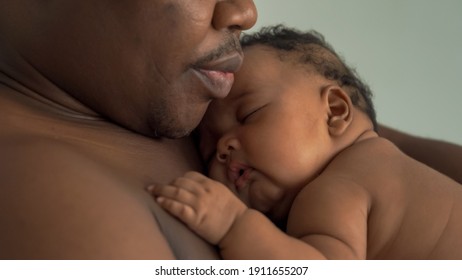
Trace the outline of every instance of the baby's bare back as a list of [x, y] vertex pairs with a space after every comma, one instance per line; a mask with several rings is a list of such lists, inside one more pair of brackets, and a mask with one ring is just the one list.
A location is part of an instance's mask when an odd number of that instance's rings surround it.
[[[462, 186], [444, 175], [410, 158], [397, 149], [393, 144], [382, 138], [376, 138], [359, 143], [341, 154], [333, 163], [332, 168], [343, 166], [341, 171], [351, 175], [369, 193], [370, 205], [368, 216], [367, 259], [462, 259]], [[350, 163], [347, 165], [341, 163], [346, 161]]]

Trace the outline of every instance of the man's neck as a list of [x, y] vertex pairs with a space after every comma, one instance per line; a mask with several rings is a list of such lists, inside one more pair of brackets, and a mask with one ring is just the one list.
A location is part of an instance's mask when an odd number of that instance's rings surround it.
[[80, 118], [91, 118], [100, 119], [99, 115], [88, 107], [83, 104], [62, 89], [57, 86], [24, 58], [21, 54], [4, 44], [0, 44], [0, 83], [14, 92], [25, 97], [42, 103], [48, 107], [50, 111], [59, 112], [65, 115]]

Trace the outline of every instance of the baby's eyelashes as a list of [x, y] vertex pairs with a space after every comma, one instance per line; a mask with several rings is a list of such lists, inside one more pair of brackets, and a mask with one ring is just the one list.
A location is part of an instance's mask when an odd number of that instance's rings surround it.
[[262, 109], [268, 105], [266, 104], [256, 107], [254, 107], [246, 111], [246, 113], [242, 114], [242, 117], [237, 117], [237, 119], [241, 124], [245, 123], [251, 118], [258, 112]]

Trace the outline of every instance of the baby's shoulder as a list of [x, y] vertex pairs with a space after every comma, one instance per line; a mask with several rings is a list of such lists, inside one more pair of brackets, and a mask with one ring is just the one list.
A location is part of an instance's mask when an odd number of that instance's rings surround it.
[[337, 172], [345, 171], [357, 177], [357, 172], [363, 173], [364, 170], [371, 172], [376, 168], [391, 168], [390, 163], [393, 162], [398, 163], [408, 156], [403, 153], [391, 142], [384, 138], [377, 137], [354, 143], [337, 154], [330, 163], [326, 170], [329, 170]]
[[324, 185], [337, 186], [348, 186], [352, 188], [362, 189], [367, 192], [373, 192], [373, 188], [380, 188], [385, 185], [389, 184], [391, 180], [395, 183], [401, 180], [402, 171], [409, 164], [406, 156], [392, 143], [384, 138], [376, 137], [353, 144], [336, 155], [316, 180]]
[[347, 155], [352, 157], [356, 156], [357, 157], [363, 157], [366, 155], [370, 156], [370, 158], [381, 156], [385, 157], [390, 156], [400, 156], [404, 155], [399, 149], [396, 145], [387, 139], [382, 137], [373, 137], [375, 138], [366, 139], [355, 143], [348, 147], [342, 152], [338, 155]]

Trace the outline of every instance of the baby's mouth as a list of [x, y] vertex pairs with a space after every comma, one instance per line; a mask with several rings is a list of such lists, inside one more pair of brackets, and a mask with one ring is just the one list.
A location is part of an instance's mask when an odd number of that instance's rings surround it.
[[234, 183], [236, 187], [236, 190], [239, 191], [243, 189], [248, 186], [249, 182], [249, 178], [252, 171], [252, 169], [248, 168], [244, 169], [240, 169], [238, 175], [239, 173], [239, 176], [235, 181]]
[[236, 164], [231, 164], [228, 170], [228, 179], [235, 185], [236, 191], [240, 191], [248, 185], [248, 181], [251, 173], [254, 170], [246, 165], [234, 163]]

